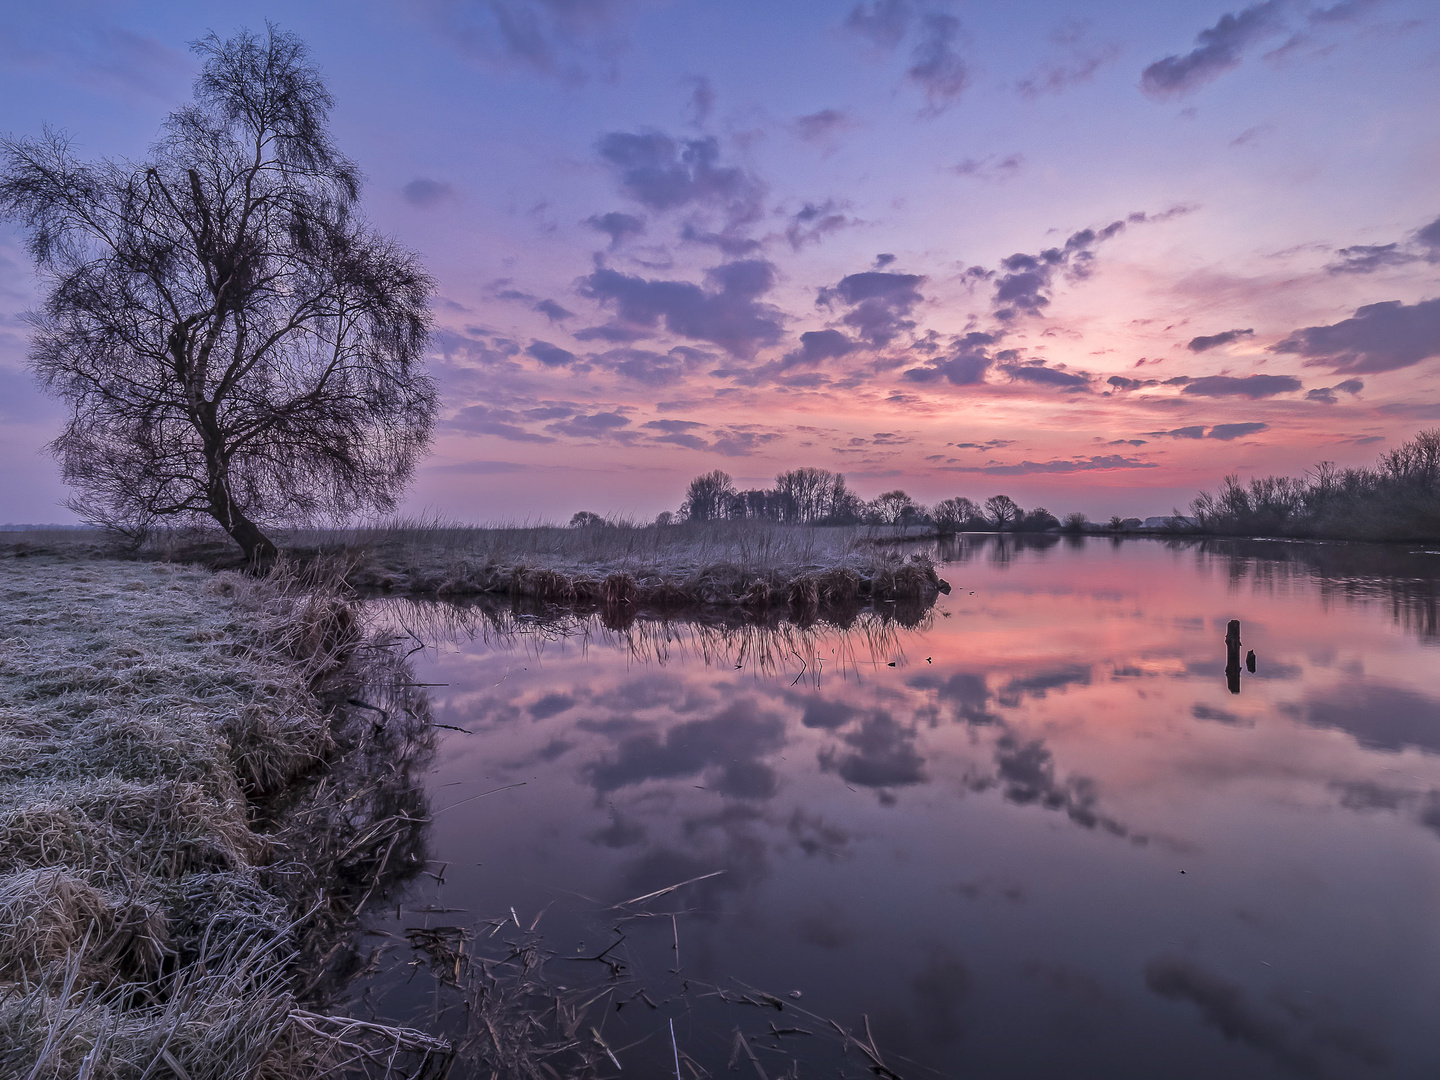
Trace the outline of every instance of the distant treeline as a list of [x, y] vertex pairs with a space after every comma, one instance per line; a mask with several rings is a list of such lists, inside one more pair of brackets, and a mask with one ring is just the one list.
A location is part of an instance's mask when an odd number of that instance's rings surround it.
[[[752, 520], [786, 524], [819, 525], [877, 525], [931, 529], [942, 534], [993, 530], [1039, 532], [1062, 528], [1060, 520], [1042, 507], [1026, 511], [1007, 495], [994, 495], [980, 504], [963, 497], [950, 498], [931, 506], [922, 505], [902, 490], [888, 491], [868, 502], [849, 488], [843, 475], [818, 468], [801, 468], [779, 473], [773, 488], [737, 490], [730, 476], [719, 469], [691, 480], [679, 511], [661, 513], [655, 523], [661, 525], [684, 521]], [[594, 512], [580, 511], [569, 522], [575, 527], [605, 525], [607, 521]], [[1068, 515], [1065, 526], [1078, 531], [1085, 525], [1084, 514]]]
[[1254, 478], [1244, 485], [1236, 475], [1227, 476], [1217, 493], [1202, 493], [1192, 504], [1197, 531], [1225, 535], [1257, 535], [1366, 540], [1428, 540], [1440, 538], [1440, 428], [1419, 432], [1412, 440], [1380, 457], [1372, 468], [1339, 469], [1331, 462], [1322, 462], [1303, 478], [1269, 476]]

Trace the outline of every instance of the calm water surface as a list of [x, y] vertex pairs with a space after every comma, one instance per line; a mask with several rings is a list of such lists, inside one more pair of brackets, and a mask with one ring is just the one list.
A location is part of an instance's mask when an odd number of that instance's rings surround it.
[[[738, 632], [643, 623], [617, 633], [592, 620], [568, 638], [522, 618], [518, 634], [477, 633], [461, 611], [447, 613], [459, 629], [414, 658], [441, 722], [473, 733], [446, 732], [431, 778], [432, 851], [445, 883], [424, 877], [380, 931], [514, 913], [561, 957], [594, 955], [618, 940], [628, 982], [596, 1014], [630, 1074], [673, 1073], [670, 1020], [678, 1049], [718, 1076], [733, 1056], [733, 1029], [820, 1028], [819, 1015], [863, 1034], [865, 1021], [896, 1074], [980, 1077], [1420, 1077], [1440, 1068], [1440, 675], [1436, 613], [1440, 554], [1337, 545], [1082, 540], [1026, 546], [975, 535], [938, 550], [954, 590], [912, 628], [871, 618], [850, 627]], [[753, 1042], [769, 1075], [868, 1075], [864, 1057], [819, 1034]], [[1258, 661], [1232, 694], [1225, 675], [1224, 627], [1235, 618]], [[393, 973], [373, 988], [384, 1012], [421, 1012], [427, 1005]], [[382, 602], [378, 616], [434, 636], [436, 611]], [[791, 1005], [784, 1013], [724, 1001], [751, 986]], [[718, 870], [665, 896], [609, 911], [610, 906]], [[576, 964], [556, 976], [605, 982], [601, 964]]]

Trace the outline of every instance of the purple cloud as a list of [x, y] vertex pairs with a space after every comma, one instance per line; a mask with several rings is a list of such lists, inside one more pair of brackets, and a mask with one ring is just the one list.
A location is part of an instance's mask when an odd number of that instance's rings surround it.
[[1009, 353], [992, 356], [988, 347], [999, 341], [995, 335], [979, 332], [971, 332], [954, 340], [954, 351], [949, 355], [933, 361], [929, 365], [906, 370], [902, 376], [911, 382], [926, 383], [944, 379], [954, 385], [978, 385], [984, 383], [986, 374], [997, 359], [1010, 358], [1016, 355]]
[[937, 115], [956, 102], [970, 83], [969, 68], [954, 46], [960, 31], [960, 21], [952, 15], [931, 12], [924, 15], [921, 21], [920, 39], [915, 46], [907, 76], [923, 89], [927, 102], [924, 115]]
[[531, 345], [525, 350], [526, 354], [539, 361], [543, 366], [551, 368], [567, 366], [575, 363], [578, 358], [575, 354], [551, 343], [536, 339], [532, 341]]
[[1007, 363], [1002, 368], [1012, 381], [1026, 382], [1035, 385], [1054, 388], [1072, 392], [1081, 392], [1090, 389], [1090, 376], [1082, 372], [1071, 372], [1049, 367], [1041, 360]]
[[1228, 441], [1267, 430], [1269, 425], [1262, 422], [1243, 422], [1214, 425], [1207, 434], [1206, 438]]
[[620, 429], [629, 425], [630, 421], [621, 414], [614, 412], [601, 412], [593, 414], [579, 414], [570, 419], [553, 423], [546, 426], [546, 430], [567, 436], [599, 438], [614, 434]]
[[707, 289], [689, 282], [645, 279], [602, 267], [578, 282], [581, 293], [602, 303], [614, 305], [623, 323], [651, 329], [663, 323], [672, 334], [712, 342], [738, 358], [750, 359], [759, 347], [777, 342], [783, 333], [781, 312], [757, 299], [774, 287], [775, 267], [764, 260], [747, 260], [725, 263], [706, 272]]
[[1378, 373], [1407, 367], [1440, 354], [1440, 298], [1408, 305], [1400, 301], [1381, 302], [1360, 307], [1351, 318], [1330, 325], [1302, 328], [1272, 347], [1275, 352], [1301, 355], [1312, 366], [1324, 366], [1337, 373]]
[[916, 323], [908, 317], [915, 305], [924, 299], [917, 287], [926, 280], [925, 276], [875, 271], [867, 271], [846, 276], [834, 286], [822, 288], [817, 296], [817, 306], [833, 307], [837, 303], [852, 308], [842, 318], [842, 322], [856, 330], [860, 337], [874, 345], [883, 347], [902, 332], [913, 329]]
[[807, 203], [794, 215], [790, 218], [785, 231], [785, 235], [793, 250], [799, 251], [807, 244], [818, 243], [827, 235], [852, 224], [852, 220], [840, 211], [834, 200], [827, 200], [821, 204]]
[[874, 0], [869, 5], [862, 3], [856, 5], [849, 13], [844, 24], [847, 29], [864, 37], [877, 47], [892, 48], [898, 45], [908, 30], [913, 13], [913, 7], [909, 0]]
[[513, 422], [521, 418], [519, 414], [511, 410], [495, 408], [483, 405], [473, 405], [461, 409], [449, 422], [447, 426], [469, 434], [492, 435], [512, 442], [553, 443], [555, 439], [548, 436], [530, 432]]
[[454, 197], [456, 193], [450, 184], [427, 178], [417, 178], [404, 185], [402, 192], [404, 199], [413, 206], [427, 209]]
[[593, 215], [586, 219], [584, 223], [610, 237], [610, 246], [612, 250], [629, 237], [641, 235], [646, 231], [646, 224], [643, 218], [615, 211], [599, 215]]
[[1231, 343], [1237, 340], [1254, 336], [1254, 329], [1234, 329], [1207, 336], [1199, 336], [1192, 338], [1188, 344], [1188, 348], [1193, 352], [1198, 353]]
[[1201, 31], [1197, 36], [1197, 47], [1187, 54], [1168, 56], [1145, 67], [1141, 77], [1141, 90], [1151, 98], [1160, 99], [1181, 96], [1215, 79], [1222, 73], [1239, 65], [1245, 49], [1255, 42], [1284, 29], [1279, 17], [1286, 0], [1264, 0], [1235, 14], [1225, 13], [1214, 26]]
[[741, 168], [719, 165], [720, 147], [715, 136], [680, 141], [657, 131], [637, 134], [617, 132], [605, 135], [598, 144], [599, 154], [619, 170], [621, 188], [627, 195], [653, 211], [666, 211], [693, 205], [713, 206], [723, 211], [729, 228], [759, 219], [765, 186], [756, 177]]
[[1291, 376], [1282, 376], [1258, 374], [1244, 377], [1228, 376], [1210, 376], [1186, 380], [1182, 394], [1209, 397], [1244, 397], [1254, 400], [1297, 391], [1303, 388], [1300, 380]]

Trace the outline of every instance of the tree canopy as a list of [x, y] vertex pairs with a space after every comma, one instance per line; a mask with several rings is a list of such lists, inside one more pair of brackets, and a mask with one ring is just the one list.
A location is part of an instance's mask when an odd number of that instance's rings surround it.
[[82, 162], [63, 134], [0, 141], [0, 214], [19, 221], [49, 292], [34, 321], [31, 363], [42, 384], [72, 406], [70, 421], [51, 447], [76, 493], [70, 504], [85, 519], [134, 533], [163, 518], [212, 518], [254, 559], [274, 554], [264, 528], [393, 507], [430, 437], [438, 401], [423, 361], [429, 338], [431, 281], [416, 256], [369, 228], [358, 213], [359, 170], [333, 146], [326, 126], [332, 100], [300, 39], [269, 25], [263, 38], [244, 31], [223, 42], [213, 34], [192, 46], [205, 61], [190, 103], [171, 113], [147, 161]]

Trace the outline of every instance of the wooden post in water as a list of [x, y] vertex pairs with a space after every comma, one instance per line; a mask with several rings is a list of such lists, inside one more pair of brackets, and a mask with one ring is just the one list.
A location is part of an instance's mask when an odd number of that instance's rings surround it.
[[1228, 688], [1232, 694], [1240, 694], [1240, 653], [1241, 643], [1240, 620], [1231, 620], [1228, 624], [1225, 638], [1227, 654], [1226, 672]]

